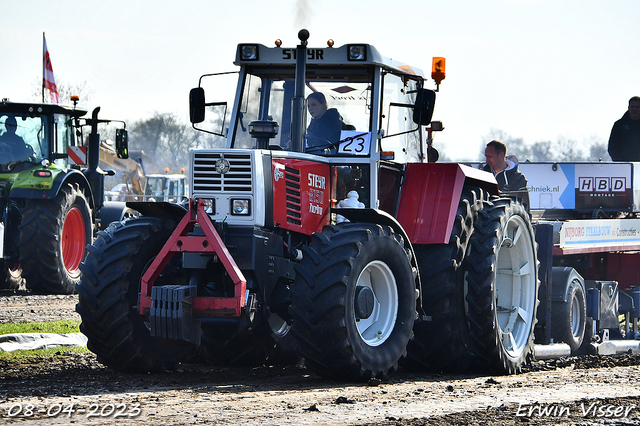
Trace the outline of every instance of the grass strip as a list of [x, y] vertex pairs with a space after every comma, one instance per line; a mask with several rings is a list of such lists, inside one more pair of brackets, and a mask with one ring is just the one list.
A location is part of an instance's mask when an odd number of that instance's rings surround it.
[[[32, 323], [4, 323], [0, 324], [0, 335], [24, 333], [46, 333], [63, 334], [76, 333], [80, 332], [79, 327], [81, 321], [71, 320], [57, 320], [59, 321]], [[83, 353], [89, 352], [87, 348], [75, 346], [66, 346], [46, 349], [28, 350], [21, 350], [10, 352], [4, 352], [0, 351], [0, 360], [12, 361], [20, 363], [30, 363], [42, 357], [53, 358], [62, 356], [68, 352]]]
[[61, 347], [33, 350], [19, 350], [11, 352], [4, 352], [0, 351], [0, 361], [6, 361], [21, 364], [28, 364], [41, 362], [43, 358], [52, 359], [62, 359], [72, 353], [85, 353], [90, 352], [86, 347], [72, 346], [64, 346], [66, 347]]
[[79, 327], [81, 321], [73, 320], [57, 320], [59, 321], [32, 323], [4, 323], [0, 324], [0, 335], [23, 333], [43, 333], [66, 334], [80, 332]]

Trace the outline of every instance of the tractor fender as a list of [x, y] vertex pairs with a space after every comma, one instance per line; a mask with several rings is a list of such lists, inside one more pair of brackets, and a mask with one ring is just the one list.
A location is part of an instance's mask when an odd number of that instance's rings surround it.
[[150, 216], [171, 219], [177, 222], [181, 220], [188, 211], [188, 209], [182, 205], [168, 202], [127, 202], [126, 206], [138, 212], [144, 216]]
[[97, 217], [99, 219], [98, 224], [99, 229], [105, 229], [109, 224], [113, 222], [117, 222], [121, 221], [125, 219], [128, 208], [125, 202], [109, 201], [105, 202], [98, 212]]
[[402, 226], [395, 218], [383, 210], [366, 208], [362, 209], [356, 208], [332, 208], [330, 213], [335, 213], [341, 215], [346, 218], [351, 222], [357, 222], [374, 223], [386, 225], [393, 229], [397, 233], [402, 235], [406, 245], [411, 254], [411, 264], [415, 271], [416, 275], [416, 281], [418, 290], [421, 290], [421, 283], [419, 275], [419, 269], [417, 264], [416, 257], [412, 243], [404, 228]]
[[67, 183], [78, 184], [79, 188], [85, 193], [91, 209], [95, 210], [95, 202], [94, 197], [88, 182], [83, 173], [74, 169], [69, 169], [66, 171], [60, 172], [55, 176], [50, 189], [18, 187], [13, 187], [9, 196], [14, 199], [54, 199], [58, 194], [62, 186]]
[[497, 182], [491, 173], [455, 163], [409, 163], [406, 168], [405, 180], [402, 187], [397, 217], [399, 222], [410, 237], [410, 241], [414, 244], [447, 244], [451, 235], [459, 201], [461, 197], [465, 186], [477, 187], [490, 194], [498, 194]]

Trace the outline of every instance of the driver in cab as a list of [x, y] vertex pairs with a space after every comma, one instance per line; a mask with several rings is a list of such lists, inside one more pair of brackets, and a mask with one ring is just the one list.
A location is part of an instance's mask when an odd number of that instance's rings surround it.
[[16, 134], [17, 126], [17, 122], [14, 116], [7, 116], [4, 122], [5, 131], [0, 136], [0, 163], [7, 163], [13, 161], [23, 160], [28, 158], [33, 154], [33, 150], [25, 142], [22, 137]]
[[307, 104], [309, 113], [312, 118], [306, 132], [306, 148], [316, 148], [320, 150], [325, 148], [329, 148], [332, 144], [337, 143], [340, 139], [341, 132], [344, 128], [343, 118], [335, 108], [328, 108], [327, 102], [325, 96], [320, 92], [314, 92], [307, 97]]

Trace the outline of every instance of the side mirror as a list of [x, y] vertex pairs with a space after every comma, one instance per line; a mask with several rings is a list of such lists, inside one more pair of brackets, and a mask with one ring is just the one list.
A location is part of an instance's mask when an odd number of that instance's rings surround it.
[[204, 89], [201, 87], [191, 89], [189, 96], [190, 116], [190, 121], [194, 124], [203, 122], [205, 117], [205, 96]]
[[414, 123], [421, 125], [429, 125], [432, 119], [435, 104], [436, 92], [428, 89], [420, 89], [417, 94], [414, 107], [413, 118]]
[[128, 151], [128, 134], [126, 129], [116, 129], [116, 153], [118, 158], [125, 159], [129, 158]]

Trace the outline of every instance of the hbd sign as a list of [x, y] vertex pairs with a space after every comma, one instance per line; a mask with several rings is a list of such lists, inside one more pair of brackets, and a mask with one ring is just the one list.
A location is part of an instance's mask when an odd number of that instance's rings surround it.
[[630, 204], [631, 198], [631, 190], [627, 187], [628, 177], [609, 177], [603, 176], [597, 177], [577, 176], [577, 186], [575, 192], [576, 208], [581, 209], [614, 209], [623, 210], [627, 209]]
[[578, 190], [581, 192], [624, 192], [626, 188], [626, 178], [622, 177], [579, 177], [579, 183]]

